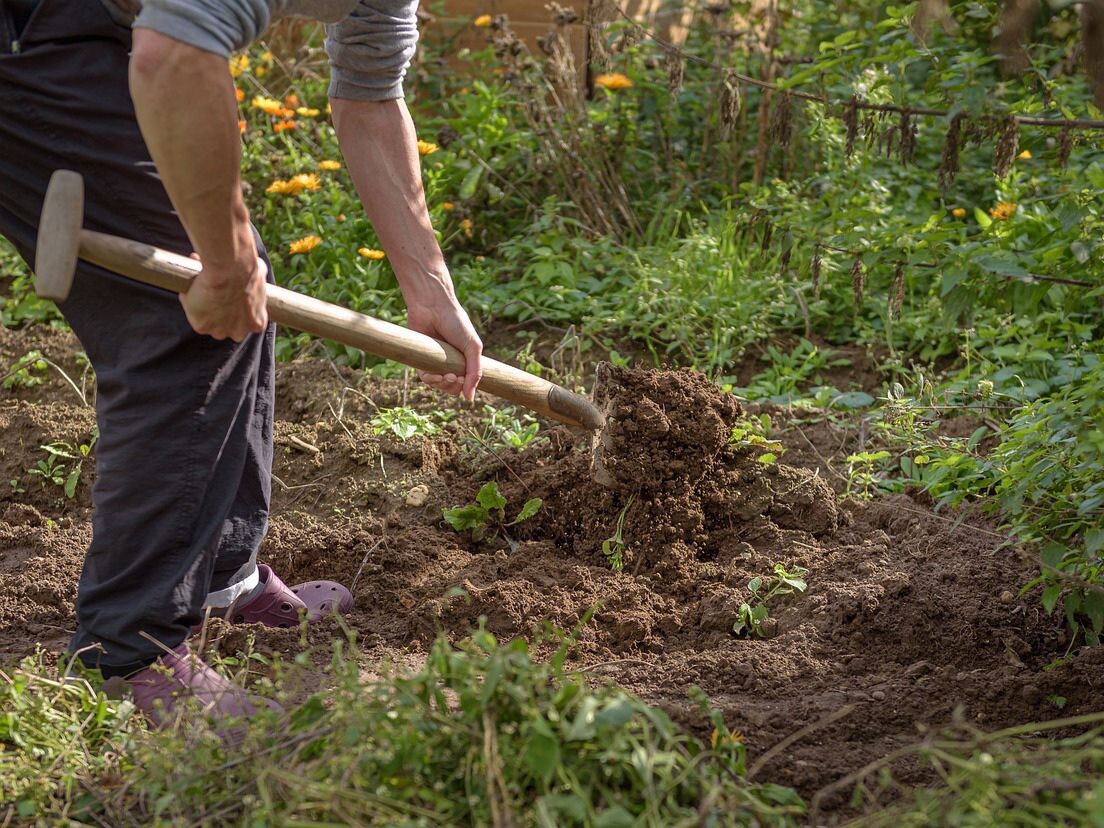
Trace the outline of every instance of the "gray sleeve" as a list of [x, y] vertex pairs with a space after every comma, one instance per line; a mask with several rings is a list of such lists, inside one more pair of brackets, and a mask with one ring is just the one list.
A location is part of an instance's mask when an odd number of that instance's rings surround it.
[[262, 34], [267, 26], [271, 15], [270, 4], [265, 0], [145, 0], [142, 9], [134, 23], [135, 28], [148, 28], [201, 49], [228, 57], [230, 53], [245, 48]]
[[403, 97], [403, 79], [415, 51], [418, 35], [416, 13], [419, 0], [360, 0], [345, 20], [327, 27], [326, 47], [333, 68], [329, 90], [330, 97], [372, 101], [390, 100]]

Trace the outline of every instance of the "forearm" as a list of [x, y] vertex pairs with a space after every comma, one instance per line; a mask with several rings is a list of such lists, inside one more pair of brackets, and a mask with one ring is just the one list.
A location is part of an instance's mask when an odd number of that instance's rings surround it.
[[405, 103], [401, 99], [371, 102], [335, 98], [331, 101], [334, 121], [342, 151], [358, 194], [388, 256], [408, 303], [426, 298], [425, 294], [445, 290], [451, 295], [452, 285], [444, 259], [429, 218], [422, 182], [415, 130]]
[[224, 58], [147, 29], [136, 29], [130, 71], [130, 87], [138, 121], [149, 150], [166, 189], [197, 252], [211, 273], [253, 272], [256, 249], [240, 184], [240, 140], [233, 86]]

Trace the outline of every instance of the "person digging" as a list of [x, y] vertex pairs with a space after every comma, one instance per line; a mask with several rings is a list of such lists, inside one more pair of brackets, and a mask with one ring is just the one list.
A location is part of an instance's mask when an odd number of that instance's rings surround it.
[[327, 22], [326, 46], [333, 70], [329, 90], [335, 127], [350, 175], [399, 280], [411, 328], [451, 344], [466, 357], [464, 374], [419, 373], [434, 388], [472, 400], [480, 378], [481, 341], [457, 299], [424, 202], [414, 127], [402, 96], [402, 82], [417, 39], [414, 0], [0, 0], [0, 230], [33, 268], [39, 216], [50, 175], [58, 168], [74, 170], [85, 178], [85, 226], [200, 258], [202, 270], [180, 298], [81, 261], [69, 296], [59, 306], [97, 373], [97, 477], [92, 494], [93, 535], [80, 578], [71, 653], [108, 680], [127, 682], [136, 704], [158, 725], [185, 696], [195, 698], [214, 719], [252, 714], [255, 708], [242, 691], [188, 651], [186, 640], [207, 613], [237, 623], [291, 626], [351, 610], [354, 599], [346, 587], [327, 579], [289, 586], [256, 558], [268, 521], [271, 485], [275, 326], [267, 321], [264, 300], [271, 264], [243, 201], [235, 91], [226, 61], [259, 37], [275, 14], [313, 17]]

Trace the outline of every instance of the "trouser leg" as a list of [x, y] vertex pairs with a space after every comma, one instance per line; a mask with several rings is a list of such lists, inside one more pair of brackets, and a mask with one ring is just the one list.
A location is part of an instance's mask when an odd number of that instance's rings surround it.
[[[273, 327], [238, 344], [194, 334], [176, 297], [81, 262], [70, 297], [60, 307], [83, 346], [97, 374], [97, 479], [93, 489], [93, 536], [81, 577], [77, 603], [77, 628], [71, 647], [87, 662], [117, 674], [147, 664], [162, 652], [156, 642], [175, 647], [198, 620], [210, 587], [240, 589], [255, 571], [252, 563], [267, 520], [271, 449]], [[22, 34], [19, 54], [0, 54], [0, 230], [31, 262], [37, 234], [37, 220], [49, 175], [57, 168], [75, 169], [86, 178], [85, 227], [126, 236], [185, 254], [192, 248], [158, 178], [136, 124], [127, 86], [129, 31], [113, 24], [96, 0], [43, 0]]]

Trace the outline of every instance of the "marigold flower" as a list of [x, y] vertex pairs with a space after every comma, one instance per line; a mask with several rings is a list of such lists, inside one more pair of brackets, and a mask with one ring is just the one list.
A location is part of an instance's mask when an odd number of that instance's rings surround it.
[[266, 76], [268, 69], [267, 67], [262, 65], [257, 67], [254, 71], [254, 75], [258, 78], [262, 78]]
[[267, 114], [277, 116], [282, 116], [284, 109], [280, 102], [274, 99], [261, 96], [255, 96], [251, 102], [251, 106], [256, 109], [263, 111]]
[[1025, 149], [1018, 154], [1017, 158], [1023, 160], [1029, 160], [1033, 158], [1032, 154], [1029, 149]]
[[321, 182], [316, 173], [302, 173], [295, 176], [290, 180], [296, 184], [300, 189], [313, 190], [318, 190], [321, 186]]
[[417, 145], [419, 154], [425, 156], [436, 152], [440, 148], [436, 144], [428, 142], [422, 140], [418, 140]]
[[235, 87], [235, 92], [236, 102], [241, 103], [244, 99], [245, 93], [241, 88]]
[[293, 195], [300, 191], [301, 187], [296, 186], [293, 182], [280, 179], [276, 179], [266, 189], [266, 193], [278, 195]]
[[250, 69], [250, 60], [247, 54], [234, 55], [229, 60], [229, 70], [232, 76], [236, 78]]
[[318, 163], [319, 169], [325, 171], [335, 171], [341, 169], [342, 165], [339, 161], [333, 160], [323, 160]]
[[316, 117], [320, 114], [320, 110], [316, 108], [309, 108], [304, 106], [300, 106], [295, 110], [297, 114], [303, 117]]
[[594, 80], [595, 84], [602, 87], [613, 91], [630, 88], [634, 85], [626, 75], [620, 73], [598, 74]]
[[446, 212], [450, 212], [454, 209], [455, 205], [451, 202], [446, 201], [441, 204], [442, 209]]
[[964, 218], [966, 214], [966, 210], [961, 207], [956, 207], [951, 212], [954, 217], [959, 219]]
[[384, 251], [361, 246], [356, 252], [362, 257], [373, 260], [382, 260], [386, 255]]
[[284, 105], [289, 108], [299, 107], [300, 103], [298, 96], [294, 93], [288, 93], [284, 99]]
[[284, 120], [273, 125], [273, 130], [278, 133], [283, 131], [297, 129], [299, 125], [295, 120]]
[[238, 123], [239, 133], [243, 134], [246, 132], [247, 122], [243, 119], [239, 119]]
[[269, 51], [264, 51], [260, 56], [261, 60], [270, 63], [274, 60], [273, 52]]
[[1018, 205], [1014, 203], [1006, 202], [1000, 202], [989, 210], [990, 216], [995, 220], [1007, 220], [1016, 212]]
[[322, 243], [321, 237], [314, 235], [309, 235], [293, 242], [289, 246], [289, 251], [292, 255], [309, 252]]
[[473, 25], [481, 28], [490, 26], [492, 22], [492, 16], [489, 14], [484, 14], [474, 18]]
[[459, 223], [464, 234], [467, 238], [471, 238], [473, 235], [473, 223], [471, 219], [464, 219]]

